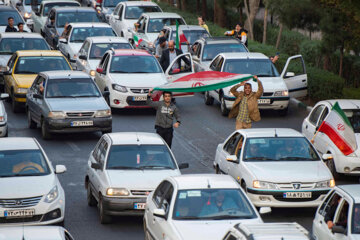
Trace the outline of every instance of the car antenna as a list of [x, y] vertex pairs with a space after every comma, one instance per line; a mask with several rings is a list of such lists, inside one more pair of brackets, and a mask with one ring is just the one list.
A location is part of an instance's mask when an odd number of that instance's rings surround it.
[[136, 137], [137, 139], [138, 145], [140, 145], [140, 141], [138, 135], [138, 133], [136, 133]]
[[274, 129], [275, 133], [275, 137], [278, 137], [276, 130], [276, 128]]
[[208, 184], [207, 187], [210, 188], [211, 188], [211, 186], [208, 178], [207, 180]]

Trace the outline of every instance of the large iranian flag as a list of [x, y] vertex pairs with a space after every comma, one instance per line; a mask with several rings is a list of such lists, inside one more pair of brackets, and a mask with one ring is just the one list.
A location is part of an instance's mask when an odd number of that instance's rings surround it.
[[236, 74], [224, 72], [210, 71], [202, 71], [204, 72], [193, 73], [186, 76], [180, 78], [174, 81], [154, 88], [154, 90], [176, 92], [201, 92], [214, 90], [219, 89], [233, 85], [240, 82], [252, 79], [254, 75], [246, 74]]
[[320, 126], [318, 130], [320, 132], [322, 132], [328, 136], [344, 155], [348, 155], [352, 153], [357, 149], [357, 145], [356, 141], [355, 134], [351, 125], [351, 124], [343, 111], [340, 107], [337, 101], [332, 108], [330, 112], [326, 118]]

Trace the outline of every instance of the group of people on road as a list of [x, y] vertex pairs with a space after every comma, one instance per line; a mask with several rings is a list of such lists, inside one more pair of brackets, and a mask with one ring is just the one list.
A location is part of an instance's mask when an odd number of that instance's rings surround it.
[[17, 24], [18, 30], [16, 27], [15, 29], [14, 23], [14, 19], [13, 17], [9, 17], [8, 20], [8, 24], [5, 30], [5, 32], [26, 32], [28, 31], [24, 30], [24, 23], [21, 22]]

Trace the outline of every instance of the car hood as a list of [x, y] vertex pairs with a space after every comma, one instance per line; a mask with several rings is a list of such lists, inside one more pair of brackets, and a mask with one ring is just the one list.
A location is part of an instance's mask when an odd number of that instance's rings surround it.
[[352, 234], [349, 239], [352, 240], [360, 240], [360, 234]]
[[113, 83], [128, 87], [153, 87], [165, 84], [167, 81], [164, 74], [162, 73], [158, 73], [144, 74], [146, 73], [138, 74], [128, 74], [114, 73], [110, 75]]
[[74, 54], [77, 54], [79, 51], [83, 43], [74, 43], [70, 42], [69, 45], [70, 48]]
[[35, 79], [37, 75], [35, 74], [14, 74], [14, 77], [16, 81], [17, 82], [19, 87], [26, 88], [30, 88], [30, 87]]
[[146, 38], [149, 42], [153, 43], [157, 38], [158, 37], [158, 33], [146, 33]]
[[3, 67], [7, 66], [8, 60], [10, 59], [11, 55], [0, 55], [0, 67]]
[[51, 111], [92, 111], [109, 109], [109, 108], [105, 101], [102, 97], [88, 97], [84, 98], [46, 98], [46, 102], [47, 102]]
[[[259, 217], [258, 219], [234, 220], [235, 219], [230, 220], [200, 221], [185, 221], [173, 220], [173, 224], [178, 233], [182, 237], [180, 238], [186, 240], [191, 239], [198, 239], [217, 240], [222, 239], [230, 228], [239, 223], [262, 223], [262, 221]], [[193, 230], [196, 229], [196, 231]]]
[[54, 174], [50, 174], [45, 176], [38, 176], [16, 177], [0, 178], [0, 185], [9, 187], [2, 187], [0, 193], [0, 199], [9, 198], [7, 199], [18, 198], [25, 198], [45, 195], [54, 187], [57, 181]]
[[243, 162], [246, 166], [255, 177], [257, 180], [278, 183], [305, 182], [315, 182], [327, 180], [332, 179], [332, 176], [325, 164], [321, 161], [297, 161], [289, 162], [285, 161], [273, 162], [266, 162], [261, 161], [257, 162]]
[[88, 60], [88, 64], [89, 64], [91, 70], [96, 70], [96, 69], [99, 64], [101, 59], [90, 59], [92, 60]]
[[[288, 90], [288, 89], [284, 81], [281, 77], [259, 77], [259, 79], [263, 85], [264, 91], [265, 92], [272, 92], [279, 91]], [[252, 87], [252, 91], [256, 92], [258, 89], [258, 84], [252, 80], [248, 82], [251, 83]], [[224, 88], [225, 92], [229, 92], [232, 87], [236, 85], [235, 83], [234, 85]], [[239, 88], [239, 90], [242, 89], [244, 88]]]
[[154, 190], [161, 181], [165, 178], [171, 176], [177, 176], [181, 174], [179, 170], [174, 170], [106, 170], [109, 181], [110, 187], [116, 187], [120, 188], [125, 187], [131, 190]]

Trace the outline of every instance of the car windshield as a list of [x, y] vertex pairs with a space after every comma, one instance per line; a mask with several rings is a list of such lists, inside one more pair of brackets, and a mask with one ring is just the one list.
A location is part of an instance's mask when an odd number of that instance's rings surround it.
[[84, 97], [98, 97], [102, 96], [95, 84], [91, 78], [77, 79], [53, 79], [49, 81], [46, 87], [46, 98], [74, 98], [79, 97], [77, 98]]
[[[186, 38], [191, 45], [194, 44], [195, 41], [201, 38], [208, 38], [210, 36], [208, 32], [204, 29], [202, 30], [183, 30], [183, 32]], [[176, 38], [176, 31], [172, 31], [172, 35], [171, 40], [175, 40]], [[184, 41], [183, 44], [186, 44]]]
[[19, 14], [16, 10], [10, 10], [8, 11], [1, 11], [0, 14], [0, 26], [7, 26], [8, 24], [8, 19], [9, 17], [13, 17], [14, 19], [14, 26], [17, 26], [18, 23], [24, 23], [24, 22]]
[[251, 205], [244, 194], [242, 193], [240, 189], [213, 189], [209, 188], [206, 189], [179, 190], [176, 197], [173, 214], [173, 219], [178, 220], [211, 220], [234, 219], [251, 219], [257, 217]]
[[51, 9], [55, 7], [70, 7], [74, 6], [75, 7], [79, 6], [79, 4], [75, 2], [54, 2], [50, 3], [46, 3], [48, 4], [44, 5], [43, 16], [47, 16]]
[[360, 133], [360, 110], [344, 110], [345, 114], [348, 118], [352, 126], [355, 133]]
[[27, 176], [35, 176], [46, 175], [50, 173], [49, 167], [45, 158], [40, 150], [9, 150], [7, 151], [0, 151], [0, 178], [8, 177]]
[[17, 74], [37, 74], [40, 72], [44, 71], [63, 70], [72, 70], [67, 62], [64, 57], [58, 56], [39, 56], [35, 57], [19, 57], [18, 61], [17, 61], [14, 73]]
[[245, 147], [243, 157], [244, 161], [319, 161], [320, 159], [318, 155], [314, 149], [307, 140], [303, 137], [268, 137], [264, 138], [249, 138], [246, 140]]
[[70, 42], [84, 42], [87, 37], [106, 36], [116, 36], [116, 35], [112, 29], [113, 28], [107, 27], [84, 27], [82, 28], [74, 28], [71, 35], [70, 40]]
[[115, 49], [132, 49], [132, 46], [128, 43], [95, 43], [97, 44], [93, 44], [90, 51], [90, 55], [89, 58], [92, 59], [101, 59], [103, 55], [104, 55], [106, 51], [112, 48]]
[[125, 12], [125, 19], [138, 19], [141, 15], [142, 13], [153, 12], [161, 12], [161, 9], [157, 6], [127, 6]]
[[43, 38], [3, 38], [0, 42], [0, 54], [11, 54], [17, 51], [24, 50], [50, 50], [50, 48], [46, 42]]
[[149, 33], [157, 33], [161, 31], [165, 25], [169, 26], [170, 25], [176, 25], [176, 21], [178, 21], [179, 25], [185, 25], [185, 23], [182, 18], [154, 18], [149, 20], [147, 31]]
[[[112, 58], [112, 60], [110, 68], [110, 73], [160, 73], [163, 71], [162, 70], [158, 62], [155, 57], [151, 56], [116, 56]], [[138, 67], [141, 66], [141, 68]]]
[[116, 7], [118, 3], [125, 1], [123, 0], [104, 0], [103, 2], [103, 6], [106, 7], [110, 8], [114, 8]]
[[249, 74], [256, 75], [259, 77], [279, 77], [279, 74], [276, 69], [272, 62], [268, 59], [229, 59], [225, 61], [223, 72], [224, 71], [225, 72], [241, 74]]
[[39, 6], [41, 4], [42, 0], [24, 0], [27, 2], [25, 3], [26, 5]]
[[222, 44], [206, 44], [204, 47], [202, 59], [204, 61], [209, 61], [213, 60], [214, 57], [220, 53], [237, 52], [248, 52], [244, 45], [240, 43], [227, 43], [229, 44], [224, 43]]
[[80, 11], [70, 12], [62, 12], [57, 14], [56, 25], [58, 27], [64, 27], [66, 23], [89, 22], [89, 23], [94, 22], [100, 22], [100, 21], [96, 13], [97, 12], [88, 12], [90, 11], [83, 12], [79, 10]]
[[175, 164], [174, 160], [167, 146], [163, 145], [113, 145], [110, 150], [106, 166], [107, 169], [148, 169], [152, 170], [173, 169], [177, 168]]
[[352, 233], [355, 234], [360, 234], [360, 204], [355, 204], [353, 209], [352, 226]]

